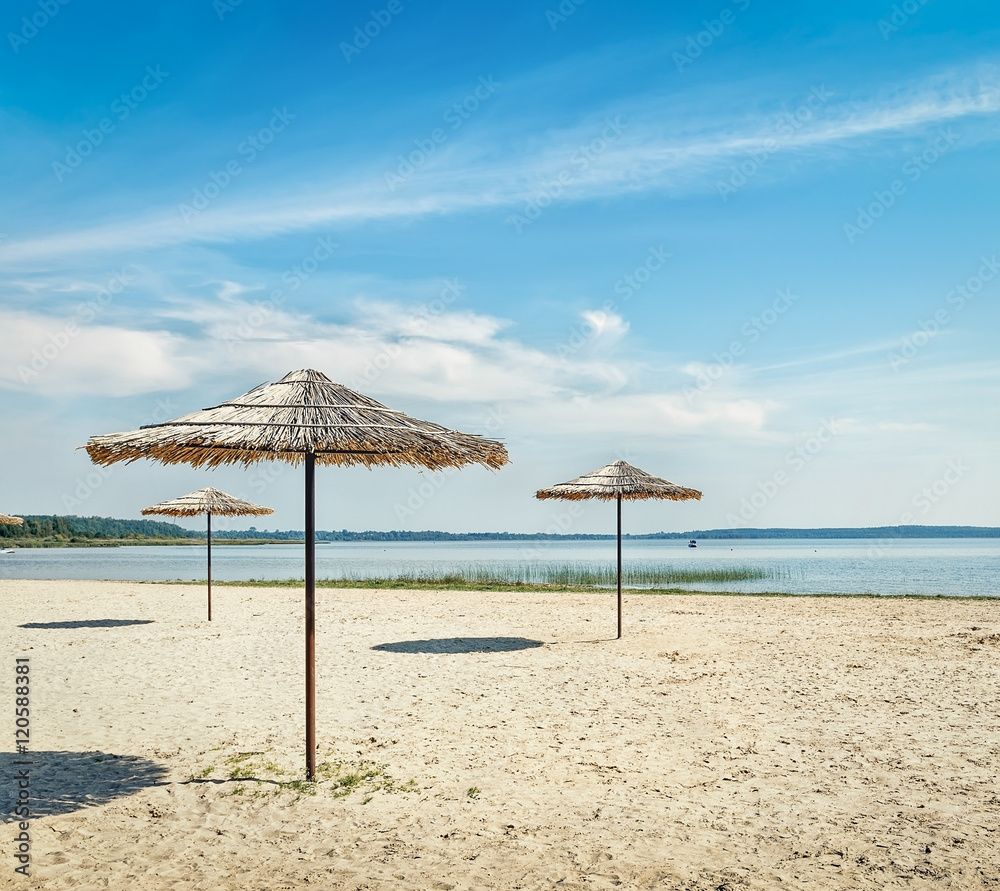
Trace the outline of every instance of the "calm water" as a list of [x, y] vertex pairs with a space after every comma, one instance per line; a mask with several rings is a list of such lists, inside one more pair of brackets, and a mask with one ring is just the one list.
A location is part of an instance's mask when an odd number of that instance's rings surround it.
[[[871, 540], [797, 540], [703, 541], [693, 550], [682, 541], [625, 541], [624, 559], [631, 566], [691, 568], [759, 567], [779, 574], [777, 579], [719, 584], [700, 583], [686, 587], [745, 592], [916, 594], [982, 596], [1000, 596], [1000, 539], [933, 539], [886, 542]], [[322, 578], [396, 577], [446, 573], [477, 566], [493, 568], [534, 563], [570, 563], [591, 568], [614, 565], [615, 541], [583, 542], [334, 543], [317, 545], [317, 577]], [[26, 549], [10, 555], [0, 554], [0, 579], [196, 580], [205, 578], [205, 547], [199, 546], [39, 549]], [[213, 546], [213, 578], [221, 580], [303, 578], [303, 546], [295, 545]]]

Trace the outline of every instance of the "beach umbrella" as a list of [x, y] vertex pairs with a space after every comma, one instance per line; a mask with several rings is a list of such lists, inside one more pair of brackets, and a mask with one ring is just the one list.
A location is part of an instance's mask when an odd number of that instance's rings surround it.
[[207, 514], [207, 587], [208, 621], [212, 619], [211, 580], [211, 538], [212, 530], [211, 521], [213, 513], [226, 516], [257, 516], [274, 514], [273, 509], [260, 506], [228, 494], [212, 487], [207, 487], [185, 495], [145, 508], [140, 512], [144, 515], [191, 516]]
[[11, 516], [0, 514], [0, 524], [7, 525], [23, 525], [23, 520], [21, 517]]
[[343, 386], [314, 370], [293, 371], [277, 382], [262, 384], [244, 395], [217, 406], [131, 432], [92, 437], [85, 446], [92, 461], [100, 465], [146, 458], [169, 464], [187, 463], [194, 466], [245, 465], [275, 460], [304, 465], [305, 489], [305, 592], [307, 776], [315, 777], [315, 464], [350, 466], [418, 466], [434, 470], [479, 463], [495, 470], [508, 462], [507, 452], [500, 443], [413, 418]]
[[623, 461], [619, 460], [578, 478], [537, 491], [535, 497], [539, 499], [557, 498], [567, 500], [580, 500], [594, 498], [617, 501], [617, 557], [618, 639], [622, 637], [622, 534], [621, 508], [623, 500], [656, 499], [678, 500], [701, 499], [703, 492], [680, 486], [666, 480], [655, 477]]

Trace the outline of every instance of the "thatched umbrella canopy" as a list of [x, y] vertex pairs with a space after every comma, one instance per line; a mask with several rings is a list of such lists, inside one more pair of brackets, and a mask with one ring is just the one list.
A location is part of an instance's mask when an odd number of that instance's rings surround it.
[[207, 514], [207, 587], [208, 621], [212, 620], [211, 575], [211, 519], [213, 513], [228, 516], [253, 516], [274, 514], [273, 509], [260, 506], [228, 494], [212, 487], [207, 487], [191, 493], [145, 508], [140, 512], [144, 515], [190, 516]]
[[681, 486], [649, 474], [623, 461], [619, 460], [578, 478], [537, 491], [535, 497], [539, 499], [554, 498], [568, 500], [579, 500], [593, 498], [617, 501], [617, 582], [618, 604], [618, 638], [622, 638], [622, 533], [621, 506], [622, 500], [657, 499], [678, 500], [701, 499], [703, 492]]
[[9, 516], [4, 514], [0, 514], [0, 524], [7, 525], [23, 525], [23, 518], [14, 516]]
[[198, 467], [277, 460], [305, 464], [305, 536], [306, 714], [307, 776], [315, 777], [315, 464], [354, 466], [418, 466], [434, 470], [478, 463], [497, 470], [509, 460], [501, 443], [413, 418], [347, 388], [312, 370], [293, 371], [277, 382], [263, 384], [248, 393], [224, 404], [132, 432], [93, 437], [85, 446], [94, 463], [105, 465], [147, 457], [167, 464], [187, 463]]

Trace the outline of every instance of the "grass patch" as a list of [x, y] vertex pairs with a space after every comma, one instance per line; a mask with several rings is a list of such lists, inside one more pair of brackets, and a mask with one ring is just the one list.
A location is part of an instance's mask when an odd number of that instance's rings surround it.
[[[448, 576], [431, 580], [424, 578], [400, 577], [392, 579], [317, 579], [316, 588], [382, 590], [416, 590], [544, 592], [555, 591], [574, 593], [609, 593], [614, 589], [589, 586], [523, 583], [490, 583], [453, 581], [453, 577]], [[959, 602], [969, 601], [976, 602], [1000, 600], [1000, 595], [888, 594], [835, 592], [829, 593], [798, 593], [786, 591], [761, 591], [749, 592], [659, 586], [629, 589], [629, 595], [669, 595], [756, 598], [814, 598], [892, 600], [945, 600]], [[304, 581], [300, 579], [267, 580], [250, 579], [235, 581], [213, 581], [213, 587], [288, 588], [302, 589]], [[167, 580], [154, 581], [134, 580], [134, 584], [159, 584], [204, 586], [205, 581]]]
[[[317, 587], [359, 588], [495, 590], [500, 589], [543, 589], [550, 588], [586, 590], [615, 587], [618, 581], [614, 565], [596, 565], [588, 563], [551, 563], [524, 561], [489, 564], [446, 565], [439, 568], [422, 566], [403, 571], [394, 577], [376, 578], [347, 574], [335, 578], [317, 579]], [[720, 584], [749, 581], [783, 580], [793, 576], [788, 568], [743, 565], [714, 567], [679, 567], [638, 563], [623, 568], [623, 585], [636, 590], [664, 590], [665, 586], [705, 583]], [[250, 579], [245, 581], [215, 581], [215, 585], [279, 587], [300, 587], [303, 579], [267, 580]], [[201, 585], [205, 582], [177, 580], [169, 583]]]
[[[422, 570], [400, 574], [391, 578], [366, 578], [346, 576], [316, 580], [317, 587], [448, 589], [478, 590], [567, 588], [584, 590], [613, 587], [617, 584], [616, 567], [579, 564], [507, 563], [492, 565], [473, 565], [444, 571]], [[623, 585], [638, 589], [661, 589], [665, 586], [685, 584], [778, 580], [791, 577], [789, 570], [746, 565], [710, 568], [689, 568], [639, 565], [625, 568], [623, 572]], [[215, 581], [215, 585], [242, 585], [277, 587], [297, 587], [303, 584], [302, 579], [268, 580], [251, 579], [237, 582]], [[200, 585], [204, 582], [173, 582]]]
[[228, 779], [255, 779], [260, 767], [249, 760], [255, 756], [264, 753], [258, 752], [241, 752], [233, 755], [226, 759], [225, 763], [229, 767], [228, 774]]
[[479, 799], [482, 790], [478, 787], [473, 786], [468, 789], [466, 794], [468, 798], [473, 799]]
[[[312, 781], [303, 776], [301, 771], [292, 771], [282, 767], [267, 751], [235, 752], [221, 759], [221, 764], [210, 764], [191, 776], [190, 782], [236, 783], [223, 791], [222, 795], [239, 796], [249, 794], [253, 797], [279, 796], [286, 792], [294, 794], [297, 799], [305, 795], [327, 794], [336, 799], [346, 798], [356, 792], [364, 793], [363, 804], [367, 804], [376, 793], [410, 793], [419, 791], [419, 787], [413, 779], [402, 784], [389, 773], [388, 765], [369, 761], [333, 760], [331, 754], [317, 766], [317, 779]], [[219, 767], [226, 779], [208, 779]]]
[[401, 785], [387, 772], [387, 765], [374, 762], [362, 762], [325, 761], [317, 766], [317, 773], [328, 782], [334, 798], [345, 797], [354, 791], [362, 789], [368, 794], [366, 804], [373, 792], [417, 792], [419, 788], [413, 779]]

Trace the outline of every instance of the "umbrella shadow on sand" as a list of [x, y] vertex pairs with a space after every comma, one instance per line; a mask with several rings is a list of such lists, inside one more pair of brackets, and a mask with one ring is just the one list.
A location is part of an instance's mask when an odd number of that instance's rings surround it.
[[510, 652], [544, 646], [544, 642], [520, 637], [489, 637], [475, 638], [464, 637], [406, 641], [380, 644], [371, 648], [376, 651], [399, 653], [428, 654], [447, 654], [501, 652]]
[[151, 786], [166, 785], [167, 767], [136, 756], [119, 755], [103, 752], [36, 751], [25, 754], [0, 753], [0, 773], [9, 779], [3, 797], [4, 814], [13, 814], [18, 801], [20, 772], [28, 771], [28, 806], [32, 818], [63, 815], [88, 807], [101, 805], [118, 798], [126, 797]]
[[150, 624], [155, 620], [143, 619], [92, 619], [90, 620], [72, 620], [49, 622], [32, 622], [21, 624], [19, 628], [32, 629], [72, 629], [95, 628], [106, 628]]

